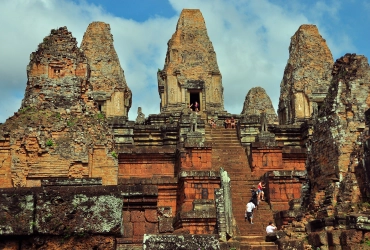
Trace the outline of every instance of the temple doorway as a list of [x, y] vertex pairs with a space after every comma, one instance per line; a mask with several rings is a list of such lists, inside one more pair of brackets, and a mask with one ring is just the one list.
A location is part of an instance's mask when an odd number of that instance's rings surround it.
[[198, 105], [198, 110], [202, 110], [200, 108], [200, 97], [199, 92], [190, 92], [190, 104], [194, 105], [192, 107], [193, 111], [195, 111], [195, 104], [197, 101]]

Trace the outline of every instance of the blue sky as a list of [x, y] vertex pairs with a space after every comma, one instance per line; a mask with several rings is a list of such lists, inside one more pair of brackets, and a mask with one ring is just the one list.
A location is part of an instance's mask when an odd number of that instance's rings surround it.
[[245, 97], [251, 87], [261, 86], [266, 89], [276, 110], [280, 93], [280, 84], [289, 54], [288, 50], [291, 37], [301, 24], [317, 24], [320, 33], [327, 42], [335, 60], [347, 53], [355, 53], [370, 56], [370, 2], [363, 0], [321, 0], [297, 1], [272, 0], [119, 0], [0, 0], [0, 24], [2, 28], [0, 39], [0, 114], [0, 123], [4, 121], [20, 108], [27, 82], [26, 68], [29, 61], [29, 56], [49, 33], [51, 29], [66, 25], [80, 43], [88, 24], [93, 21], [102, 21], [110, 24], [116, 50], [128, 84], [133, 93], [133, 105], [129, 114], [130, 119], [135, 120], [137, 113], [137, 107], [141, 106], [145, 115], [159, 113], [159, 99], [156, 75], [158, 68], [163, 69], [168, 41], [175, 30], [178, 17], [183, 8], [199, 8], [204, 16], [209, 36], [213, 43], [223, 80], [225, 109], [230, 113], [239, 114], [242, 110]]

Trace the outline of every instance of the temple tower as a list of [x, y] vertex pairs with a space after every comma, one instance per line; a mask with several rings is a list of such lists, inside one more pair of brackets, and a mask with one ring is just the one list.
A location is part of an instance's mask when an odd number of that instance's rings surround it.
[[292, 37], [289, 49], [289, 58], [285, 69], [283, 78], [280, 87], [281, 87], [278, 110], [279, 124], [283, 125], [292, 124], [299, 124], [317, 114], [327, 93], [331, 78], [331, 71], [333, 64], [333, 60], [332, 55], [326, 43], [325, 39], [323, 39], [315, 25], [301, 25], [297, 31]]
[[81, 50], [77, 46], [77, 41], [67, 29], [65, 26], [60, 28], [52, 30], [49, 36], [45, 37], [38, 47], [37, 51], [30, 54], [30, 62], [27, 67], [27, 75], [28, 77], [27, 86], [22, 104], [21, 109], [29, 108], [46, 109], [52, 108], [56, 111], [62, 113], [68, 110], [81, 113], [87, 109], [86, 105], [94, 105], [87, 101], [88, 81], [88, 66], [87, 59]]
[[261, 87], [255, 87], [251, 89], [250, 89], [247, 95], [246, 95], [241, 115], [249, 116], [252, 115], [256, 115], [260, 116], [263, 112], [266, 116], [267, 122], [269, 124], [273, 124], [277, 123], [277, 116], [272, 104], [270, 97], [267, 95], [266, 90]]
[[110, 31], [110, 25], [102, 22], [92, 22], [88, 27], [85, 33], [81, 44], [81, 48], [86, 56], [90, 69], [90, 77], [89, 79], [92, 89], [88, 96], [94, 100], [99, 110], [108, 117], [121, 116], [127, 117], [132, 102], [131, 98], [132, 96], [131, 91], [128, 87], [125, 78], [124, 73], [122, 69], [116, 52], [113, 45], [113, 37]]
[[181, 14], [177, 24], [176, 30], [169, 42], [164, 66], [163, 70], [158, 71], [158, 88], [161, 101], [160, 107], [162, 113], [177, 111], [181, 111], [189, 105], [198, 102], [200, 111], [224, 111], [224, 105], [222, 79], [217, 63], [216, 56], [213, 46], [208, 36], [204, 19], [199, 9], [184, 9]]

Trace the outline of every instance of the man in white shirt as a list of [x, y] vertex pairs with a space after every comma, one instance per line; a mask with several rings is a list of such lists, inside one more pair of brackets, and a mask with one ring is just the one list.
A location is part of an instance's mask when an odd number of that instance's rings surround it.
[[251, 201], [249, 201], [246, 206], [245, 218], [249, 220], [252, 225], [253, 223], [253, 209], [255, 208], [255, 204]]
[[270, 221], [268, 226], [266, 228], [266, 232], [267, 234], [272, 233], [278, 228]]

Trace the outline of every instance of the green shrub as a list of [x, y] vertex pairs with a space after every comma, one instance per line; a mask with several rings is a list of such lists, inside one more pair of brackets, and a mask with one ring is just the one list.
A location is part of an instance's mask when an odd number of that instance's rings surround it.
[[97, 119], [101, 120], [104, 119], [105, 119], [105, 115], [102, 113], [98, 113], [97, 115]]
[[28, 111], [33, 111], [33, 108], [29, 106], [27, 106], [19, 110], [21, 113], [26, 113]]
[[51, 140], [53, 139], [48, 139], [46, 142], [46, 146], [50, 147], [54, 145], [53, 141]]
[[72, 120], [68, 120], [67, 123], [68, 128], [69, 127], [74, 126], [74, 122]]
[[118, 154], [114, 151], [112, 152], [111, 153], [112, 157], [116, 158], [117, 159], [118, 158]]

